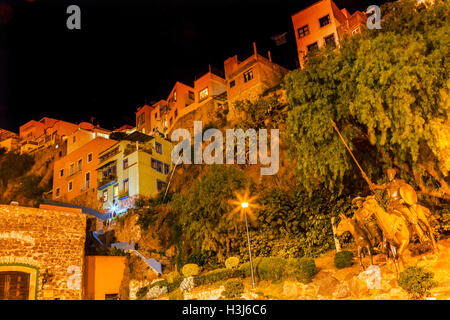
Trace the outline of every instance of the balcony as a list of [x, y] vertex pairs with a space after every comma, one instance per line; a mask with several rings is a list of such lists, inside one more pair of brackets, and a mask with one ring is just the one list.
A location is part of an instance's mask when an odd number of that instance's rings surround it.
[[108, 176], [107, 176], [102, 179], [98, 181], [98, 188], [99, 190], [104, 188], [104, 187], [116, 182], [117, 182], [117, 176], [116, 174], [112, 174]]

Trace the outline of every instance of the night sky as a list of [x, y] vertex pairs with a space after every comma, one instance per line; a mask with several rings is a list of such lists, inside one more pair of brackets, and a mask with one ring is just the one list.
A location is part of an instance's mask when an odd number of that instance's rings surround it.
[[[19, 126], [32, 119], [39, 120], [45, 116], [73, 122], [89, 121], [93, 116], [102, 127], [110, 129], [126, 124], [134, 125], [136, 111], [139, 106], [166, 98], [177, 80], [193, 86], [193, 81], [208, 70], [208, 64], [223, 71], [223, 60], [236, 54], [242, 60], [252, 53], [252, 42], [256, 41], [259, 52], [265, 56], [270, 48], [274, 61], [292, 69], [296, 67], [296, 47], [291, 18], [292, 14], [315, 2], [315, 0], [210, 0], [206, 1], [142, 0], [70, 0], [0, 0], [0, 128], [18, 132]], [[66, 26], [67, 14], [66, 9], [71, 3], [81, 7], [81, 30], [68, 30]], [[352, 13], [356, 10], [365, 10], [370, 4], [381, 4], [383, 0], [335, 0], [339, 8], [345, 7]], [[270, 37], [288, 31], [288, 43], [277, 48]], [[6, 8], [12, 8], [12, 15]]]

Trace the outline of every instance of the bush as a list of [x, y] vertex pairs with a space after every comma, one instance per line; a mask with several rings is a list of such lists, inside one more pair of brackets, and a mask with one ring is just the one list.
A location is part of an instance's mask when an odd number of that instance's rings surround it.
[[239, 257], [230, 257], [225, 261], [225, 265], [227, 269], [231, 269], [235, 268], [239, 266]]
[[184, 296], [180, 289], [176, 289], [178, 290], [175, 290], [169, 294], [168, 299], [171, 300], [184, 300]]
[[300, 259], [292, 259], [288, 260], [285, 271], [285, 276], [289, 278], [294, 278], [299, 281], [303, 283], [307, 283], [311, 282], [312, 278], [316, 275], [318, 271], [316, 267], [314, 259], [308, 258], [302, 258]]
[[200, 275], [194, 278], [194, 280], [195, 286], [199, 286], [204, 285], [211, 284], [232, 278], [242, 277], [244, 273], [243, 272], [242, 270], [238, 269], [217, 269], [202, 275]]
[[147, 286], [145, 286], [141, 288], [137, 291], [136, 296], [137, 299], [140, 300], [145, 297], [146, 297], [147, 294], [149, 290], [149, 287]]
[[182, 274], [186, 277], [194, 276], [198, 275], [200, 270], [199, 271], [199, 266], [195, 264], [187, 264], [183, 266], [182, 270]]
[[148, 286], [149, 289], [157, 286], [162, 287], [167, 287], [169, 284], [167, 280], [158, 280], [156, 281], [155, 281]]
[[178, 280], [182, 281], [182, 276], [179, 272], [175, 271], [168, 273], [167, 276], [167, 280], [169, 284], [172, 284], [178, 281]]
[[286, 264], [286, 260], [282, 258], [278, 257], [270, 257], [268, 258], [263, 258], [257, 267], [258, 276], [263, 280], [267, 280], [278, 281], [282, 279], [284, 272]]
[[345, 268], [350, 266], [354, 263], [352, 262], [353, 254], [351, 251], [340, 251], [335, 254], [334, 261], [334, 265], [339, 269]]
[[242, 281], [240, 280], [229, 280], [224, 284], [225, 289], [222, 293], [224, 297], [229, 299], [232, 298], [237, 298], [241, 296], [244, 291], [244, 285]]
[[[250, 262], [245, 262], [247, 263], [243, 263], [239, 268], [242, 272], [244, 277], [250, 277], [251, 275]], [[253, 271], [255, 275], [256, 276], [257, 276], [257, 272], [259, 264], [260, 264], [263, 258], [259, 257], [254, 259], [253, 260]]]
[[169, 293], [170, 292], [171, 292], [179, 288], [180, 285], [183, 280], [183, 278], [181, 275], [180, 277], [175, 279], [173, 283], [169, 283], [167, 287]]
[[433, 281], [434, 273], [427, 271], [423, 268], [415, 266], [409, 266], [404, 271], [399, 274], [398, 285], [406, 291], [407, 291], [412, 299], [420, 299], [427, 295], [430, 289], [437, 286], [437, 282]]

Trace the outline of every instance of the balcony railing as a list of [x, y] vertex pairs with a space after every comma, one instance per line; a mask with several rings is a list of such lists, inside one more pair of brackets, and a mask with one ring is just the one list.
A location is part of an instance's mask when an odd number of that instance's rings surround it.
[[117, 181], [117, 175], [109, 175], [109, 176], [102, 178], [104, 179], [99, 180], [98, 185], [99, 188], [104, 186], [114, 181]]

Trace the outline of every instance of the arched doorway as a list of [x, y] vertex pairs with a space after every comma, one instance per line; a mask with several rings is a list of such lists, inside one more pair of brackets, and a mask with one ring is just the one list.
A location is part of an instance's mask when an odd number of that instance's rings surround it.
[[27, 265], [0, 265], [0, 300], [32, 300], [36, 299], [37, 290], [38, 268]]

